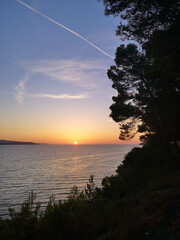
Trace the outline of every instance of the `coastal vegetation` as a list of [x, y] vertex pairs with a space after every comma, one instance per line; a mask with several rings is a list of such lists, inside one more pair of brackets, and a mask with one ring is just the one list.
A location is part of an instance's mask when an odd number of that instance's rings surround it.
[[179, 70], [180, 46], [180, 31], [179, 26], [180, 20], [180, 3], [178, 0], [166, 1], [162, 0], [156, 1], [143, 0], [139, 1], [133, 0], [129, 1], [115, 0], [117, 1], [104, 0], [105, 8], [105, 13], [108, 15], [120, 16], [121, 20], [117, 30], [117, 34], [121, 39], [128, 40], [133, 40], [137, 42], [126, 45], [122, 45], [117, 48], [115, 59], [115, 65], [111, 66], [108, 72], [108, 76], [113, 82], [112, 87], [117, 90], [118, 95], [112, 98], [114, 103], [110, 106], [112, 119], [120, 124], [120, 139], [127, 140], [133, 137], [138, 131], [141, 135], [141, 140], [146, 140], [152, 138], [156, 138], [160, 143], [166, 155], [173, 151], [178, 152], [178, 140], [180, 140], [180, 104], [179, 106], [180, 98]]
[[35, 193], [31, 193], [27, 201], [23, 203], [20, 210], [9, 209], [10, 217], [5, 220], [0, 218], [0, 239], [8, 240], [15, 239], [19, 240], [70, 239], [75, 240], [83, 239], [91, 240], [95, 239], [104, 240], [180, 240], [180, 151], [179, 147], [180, 133], [180, 92], [179, 77], [180, 9], [180, 2], [176, 0], [165, 1], [133, 0], [103, 0], [105, 7], [105, 14], [109, 15], [120, 16], [121, 21], [116, 34], [125, 40], [133, 40], [137, 42], [118, 47], [116, 52], [115, 63], [108, 71], [108, 76], [113, 82], [112, 87], [117, 90], [117, 96], [113, 97], [113, 103], [111, 107], [111, 116], [120, 126], [120, 139], [129, 140], [137, 133], [141, 134], [141, 139], [144, 143], [143, 147], [135, 148], [125, 156], [123, 163], [116, 169], [116, 174], [103, 179], [101, 188], [95, 187], [92, 175], [90, 178], [86, 188], [80, 192], [75, 186], [65, 202], [55, 200], [53, 195], [43, 211], [40, 204], [35, 202]]
[[35, 194], [32, 192], [27, 200], [22, 205], [19, 212], [9, 208], [10, 217], [5, 220], [0, 218], [0, 239], [5, 240], [38, 239], [74, 239], [107, 239], [140, 240], [149, 239], [160, 240], [173, 239], [178, 240], [180, 236], [180, 174], [180, 165], [178, 157], [169, 158], [164, 160], [164, 155], [161, 151], [161, 147], [156, 144], [152, 145], [145, 144], [142, 148], [135, 148], [127, 154], [122, 164], [117, 168], [116, 175], [105, 177], [102, 182], [102, 188], [96, 188], [94, 184], [92, 175], [90, 178], [86, 188], [81, 192], [76, 186], [72, 190], [66, 201], [55, 201], [54, 195], [51, 197], [45, 209], [42, 209], [39, 203], [35, 201]]

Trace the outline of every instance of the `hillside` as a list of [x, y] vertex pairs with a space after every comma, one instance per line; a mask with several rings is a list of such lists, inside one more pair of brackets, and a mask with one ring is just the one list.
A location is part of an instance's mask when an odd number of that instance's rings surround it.
[[4, 140], [0, 140], [0, 145], [37, 145], [37, 143], [31, 142], [22, 142], [18, 141]]

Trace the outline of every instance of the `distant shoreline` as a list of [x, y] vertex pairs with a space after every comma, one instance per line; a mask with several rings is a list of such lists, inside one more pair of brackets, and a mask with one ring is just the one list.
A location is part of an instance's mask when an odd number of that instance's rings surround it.
[[32, 142], [24, 142], [14, 141], [4, 140], [0, 140], [0, 145], [40, 145], [40, 144]]

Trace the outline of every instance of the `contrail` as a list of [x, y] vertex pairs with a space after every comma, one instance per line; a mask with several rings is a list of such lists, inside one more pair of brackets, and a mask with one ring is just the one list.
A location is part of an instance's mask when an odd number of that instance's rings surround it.
[[113, 59], [115, 58], [101, 49], [85, 38], [79, 34], [63, 25], [49, 17], [45, 15], [33, 8], [23, 2], [19, 0], [15, 0], [18, 2], [31, 10], [41, 16], [45, 18], [59, 26], [65, 29], [78, 37], [86, 42], [90, 45], [98, 50], [102, 53], [111, 58]]

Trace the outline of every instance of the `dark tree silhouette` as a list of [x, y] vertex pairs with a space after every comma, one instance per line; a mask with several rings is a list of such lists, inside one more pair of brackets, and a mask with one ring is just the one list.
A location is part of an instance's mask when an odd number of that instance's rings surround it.
[[144, 53], [138, 51], [137, 46], [133, 44], [129, 44], [126, 48], [123, 44], [117, 49], [116, 56], [115, 60], [116, 66], [112, 66], [108, 72], [108, 76], [113, 82], [112, 87], [118, 91], [118, 96], [113, 98], [114, 104], [110, 108], [112, 112], [110, 116], [117, 122], [120, 122], [120, 140], [128, 140], [134, 136], [138, 132], [145, 132], [149, 134], [156, 133], [160, 133], [164, 138], [164, 132], [160, 115], [159, 114], [158, 107], [156, 102], [157, 94], [153, 87], [153, 83], [152, 79], [148, 78], [149, 67], [151, 66], [151, 59], [147, 57]]
[[120, 16], [121, 20], [117, 30], [117, 35], [119, 35], [123, 38], [134, 39], [138, 40], [142, 42], [149, 39], [155, 31], [160, 30], [166, 30], [170, 28], [179, 20], [180, 14], [180, 0], [161, 0], [157, 1], [147, 0], [102, 0], [105, 6], [105, 14], [108, 15]]
[[135, 45], [131, 44], [126, 47], [122, 45], [117, 49], [115, 61], [116, 65], [111, 67], [108, 73], [109, 78], [113, 81], [113, 88], [117, 89], [118, 95], [113, 98], [114, 104], [110, 107], [111, 111], [111, 116], [115, 121], [120, 123], [120, 139], [130, 139], [138, 132], [142, 132], [147, 133], [140, 138], [146, 138], [153, 135], [157, 136], [166, 150], [171, 141], [176, 144], [176, 140], [180, 138], [180, 86], [179, 82], [180, 76], [180, 53], [180, 0], [162, 0], [158, 1], [140, 0], [102, 0], [105, 6], [105, 15], [112, 15], [120, 17], [120, 23], [116, 33], [123, 39], [133, 39], [137, 41], [141, 44], [142, 49], [138, 51], [138, 49]]

